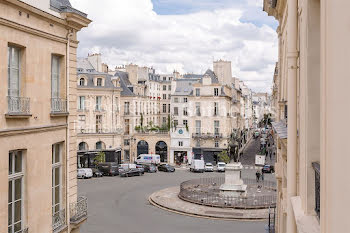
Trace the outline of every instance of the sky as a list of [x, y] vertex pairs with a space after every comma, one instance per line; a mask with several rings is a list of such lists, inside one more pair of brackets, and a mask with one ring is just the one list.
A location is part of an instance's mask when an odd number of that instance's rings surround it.
[[85, 57], [90, 53], [102, 53], [102, 59], [112, 70], [115, 66], [133, 63], [142, 66], [154, 67], [159, 74], [169, 74], [175, 70], [181, 73], [193, 73], [202, 74], [208, 69], [213, 69], [213, 60], [231, 60], [233, 76], [243, 80], [248, 87], [257, 92], [270, 92], [271, 90], [274, 69], [278, 54], [278, 43], [276, 31], [277, 22], [262, 11], [263, 0], [97, 0], [70, 0], [73, 7], [88, 14], [88, 18], [94, 21], [88, 27], [79, 32], [78, 36], [79, 42], [78, 57]]

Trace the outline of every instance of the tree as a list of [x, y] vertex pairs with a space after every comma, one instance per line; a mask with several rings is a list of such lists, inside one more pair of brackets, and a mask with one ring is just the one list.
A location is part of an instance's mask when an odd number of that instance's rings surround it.
[[141, 129], [143, 127], [143, 123], [144, 117], [143, 119], [143, 114], [141, 112], [141, 120], [140, 118], [141, 124], [140, 122], [141, 125]]
[[170, 130], [171, 126], [171, 118], [169, 113], [167, 121], [168, 130]]
[[227, 164], [230, 162], [230, 156], [229, 158], [228, 154], [226, 150], [224, 150], [218, 154], [219, 161], [224, 162]]
[[94, 160], [96, 164], [97, 166], [97, 164], [105, 162], [105, 153], [103, 152], [99, 152], [95, 158]]

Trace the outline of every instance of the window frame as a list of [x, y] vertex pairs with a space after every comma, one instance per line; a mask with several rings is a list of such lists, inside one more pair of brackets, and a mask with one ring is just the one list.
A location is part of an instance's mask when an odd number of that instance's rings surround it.
[[[20, 97], [21, 95], [21, 61], [22, 49], [19, 47], [14, 46], [12, 45], [8, 45], [8, 87], [8, 96], [13, 97]], [[11, 80], [14, 79], [10, 77], [12, 77], [11, 72], [12, 69], [16, 69], [17, 73], [18, 73], [17, 88], [18, 89], [12, 89], [11, 86]], [[17, 50], [18, 54], [18, 59], [17, 64], [18, 62], [18, 67], [14, 67], [10, 64], [14, 64], [12, 62], [12, 54], [11, 49], [16, 52]], [[13, 95], [13, 92], [16, 91], [15, 95]]]
[[[51, 187], [52, 195], [52, 214], [54, 214], [60, 211], [61, 210], [63, 205], [62, 200], [63, 200], [62, 195], [62, 188], [63, 182], [62, 175], [62, 167], [63, 163], [62, 162], [62, 158], [63, 144], [61, 143], [56, 143], [52, 145], [52, 183]], [[55, 187], [53, 182], [54, 181], [56, 177], [55, 171], [58, 167], [59, 171], [59, 181], [58, 179], [59, 185], [55, 184]], [[54, 189], [58, 187], [59, 189], [59, 199], [58, 203], [54, 202], [55, 198], [56, 198]], [[59, 159], [57, 163], [56, 160], [55, 161], [56, 155], [55, 146], [58, 146], [59, 150]], [[54, 210], [56, 207], [57, 205], [59, 209], [59, 210], [54, 212]]]

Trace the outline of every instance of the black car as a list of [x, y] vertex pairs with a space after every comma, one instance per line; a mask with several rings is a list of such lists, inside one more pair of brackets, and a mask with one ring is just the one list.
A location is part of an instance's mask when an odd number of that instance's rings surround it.
[[141, 170], [137, 168], [121, 169], [123, 168], [119, 169], [119, 175], [122, 177], [140, 176], [143, 174]]
[[106, 163], [102, 163], [98, 164], [97, 168], [104, 174], [102, 175], [109, 176], [114, 176], [119, 175], [119, 169], [118, 171], [119, 165], [119, 164], [115, 162], [104, 162]]
[[155, 165], [151, 164], [145, 164], [144, 166], [143, 164], [144, 170], [144, 171], [149, 173], [153, 173], [157, 172], [157, 167]]
[[265, 173], [274, 173], [275, 171], [274, 166], [272, 165], [264, 165], [263, 169], [262, 167], [262, 172]]
[[93, 177], [103, 177], [103, 173], [99, 170], [95, 168], [92, 168], [93, 173]]
[[175, 172], [175, 167], [172, 166], [168, 164], [162, 164], [158, 166], [158, 170], [160, 171], [169, 172]]
[[137, 163], [136, 168], [140, 170], [143, 175], [145, 171], [144, 165], [140, 165], [138, 164]]

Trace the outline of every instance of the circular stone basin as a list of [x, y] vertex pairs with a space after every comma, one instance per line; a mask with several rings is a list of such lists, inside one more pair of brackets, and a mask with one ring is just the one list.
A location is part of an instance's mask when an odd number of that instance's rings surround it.
[[271, 181], [264, 181], [258, 182], [254, 179], [242, 179], [247, 186], [247, 192], [245, 197], [232, 197], [224, 196], [220, 194], [220, 187], [224, 182], [224, 177], [215, 177], [213, 178], [205, 178], [186, 181], [181, 183], [179, 196], [182, 200], [194, 203], [208, 206], [228, 208], [253, 209], [267, 208], [276, 206], [276, 183]]

